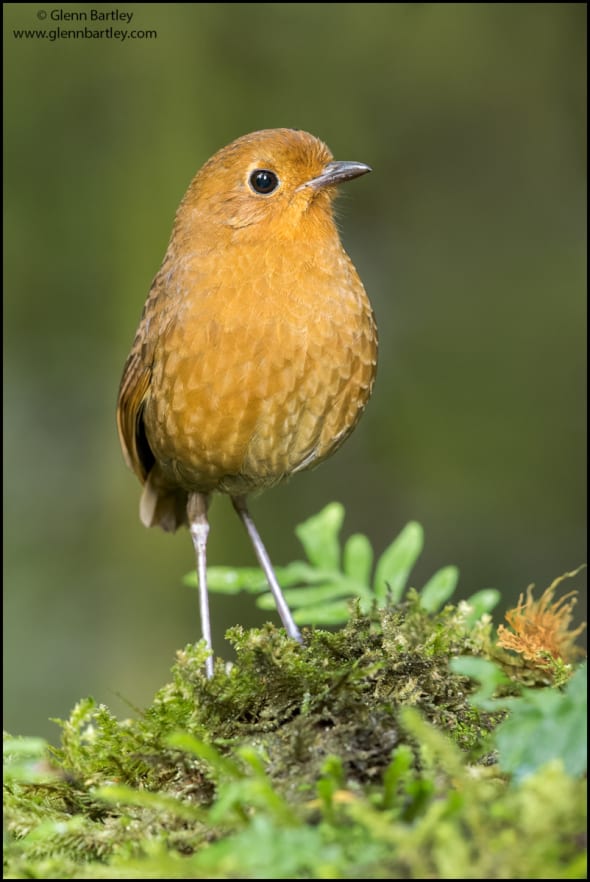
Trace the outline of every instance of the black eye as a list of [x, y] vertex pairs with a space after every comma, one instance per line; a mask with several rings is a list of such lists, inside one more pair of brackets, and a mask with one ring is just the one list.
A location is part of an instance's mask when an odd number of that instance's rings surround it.
[[255, 192], [265, 195], [269, 194], [275, 190], [279, 183], [277, 175], [273, 171], [262, 169], [257, 169], [251, 173], [249, 180], [250, 185]]

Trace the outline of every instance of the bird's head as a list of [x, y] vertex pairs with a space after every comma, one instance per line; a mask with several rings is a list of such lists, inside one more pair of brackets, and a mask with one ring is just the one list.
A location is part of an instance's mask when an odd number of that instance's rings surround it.
[[315, 235], [333, 229], [332, 202], [338, 184], [372, 171], [368, 165], [358, 162], [336, 162], [325, 144], [307, 132], [291, 129], [269, 129], [243, 136], [217, 152], [197, 173], [179, 207], [176, 224], [178, 231], [204, 242], [211, 237], [246, 241], [252, 236], [291, 238], [295, 236]]

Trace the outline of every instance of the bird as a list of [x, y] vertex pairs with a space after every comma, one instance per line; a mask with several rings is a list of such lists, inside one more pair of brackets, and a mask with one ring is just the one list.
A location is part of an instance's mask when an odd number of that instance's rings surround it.
[[376, 375], [378, 342], [375, 315], [358, 274], [342, 244], [334, 215], [334, 201], [339, 185], [373, 171], [368, 164], [354, 161], [335, 161], [329, 148], [318, 138], [300, 129], [274, 128], [246, 134], [216, 152], [197, 172], [179, 205], [164, 260], [151, 285], [120, 383], [117, 404], [117, 427], [124, 458], [143, 486], [140, 504], [141, 523], [171, 532], [188, 525], [196, 557], [202, 635], [209, 653], [204, 667], [208, 679], [214, 672], [207, 580], [208, 507], [212, 494], [228, 495], [250, 538], [288, 636], [301, 643], [303, 638], [285, 601], [268, 554], [249, 511], [248, 496], [269, 489], [301, 471], [317, 466], [338, 449], [355, 427], [371, 395]]

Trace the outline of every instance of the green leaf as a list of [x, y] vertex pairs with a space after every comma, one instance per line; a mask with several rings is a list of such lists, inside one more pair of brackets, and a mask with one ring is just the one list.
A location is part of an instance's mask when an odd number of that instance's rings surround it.
[[527, 777], [552, 760], [560, 759], [568, 773], [573, 776], [583, 775], [587, 767], [587, 666], [583, 665], [572, 677], [564, 692], [549, 688], [541, 690], [525, 689], [521, 698], [511, 701], [509, 717], [496, 729], [496, 742], [499, 752], [499, 765], [502, 770], [512, 774], [517, 782]]
[[507, 700], [493, 699], [494, 694], [499, 687], [511, 684], [510, 680], [498, 666], [492, 661], [482, 658], [470, 656], [461, 656], [450, 660], [449, 667], [453, 673], [479, 681], [480, 687], [470, 698], [470, 702], [475, 707], [488, 711], [498, 711], [507, 706]]
[[330, 754], [323, 763], [322, 768], [322, 776], [318, 781], [316, 787], [317, 794], [323, 805], [324, 812], [328, 817], [333, 818], [333, 805], [334, 795], [345, 786], [345, 779], [344, 768], [342, 760], [338, 755]]
[[350, 617], [350, 610], [349, 603], [344, 601], [336, 601], [331, 603], [326, 603], [316, 606], [305, 607], [295, 610], [293, 614], [294, 619], [297, 624], [302, 625], [306, 624], [311, 625], [329, 626], [345, 624]]
[[316, 566], [325, 570], [338, 570], [340, 563], [340, 545], [338, 537], [344, 518], [344, 507], [339, 503], [334, 502], [328, 505], [320, 512], [297, 526], [295, 532], [303, 547], [310, 562]]
[[177, 731], [170, 734], [165, 740], [167, 746], [190, 753], [209, 764], [218, 775], [233, 779], [239, 779], [244, 776], [237, 765], [224, 757], [210, 744], [182, 731]]
[[292, 589], [297, 587], [318, 585], [322, 583], [331, 582], [335, 579], [341, 578], [340, 574], [336, 571], [326, 571], [304, 562], [294, 562], [284, 567], [275, 567], [275, 573], [282, 588], [287, 589]]
[[[261, 569], [256, 567], [246, 567], [236, 568], [221, 566], [215, 566], [207, 568], [207, 582], [209, 590], [230, 594], [235, 594], [243, 590], [257, 593], [266, 590], [268, 586], [266, 579]], [[196, 572], [192, 572], [183, 577], [183, 583], [194, 588], [199, 587]]]
[[456, 566], [448, 566], [441, 569], [434, 574], [422, 589], [420, 593], [420, 604], [422, 608], [431, 613], [437, 612], [454, 593], [459, 577], [459, 572]]
[[497, 589], [490, 588], [483, 589], [473, 594], [467, 601], [472, 610], [466, 618], [466, 625], [471, 626], [481, 619], [483, 615], [491, 612], [497, 605], [502, 597], [500, 593]]
[[[330, 625], [342, 624], [348, 621], [350, 614], [350, 606], [351, 598], [349, 592], [334, 591], [334, 585], [326, 585], [319, 588], [304, 588], [296, 589], [297, 593], [301, 596], [297, 603], [293, 602], [293, 592], [284, 592], [285, 599], [297, 624]], [[266, 611], [274, 611], [277, 607], [271, 594], [266, 594], [257, 599], [256, 606]], [[344, 595], [343, 599], [337, 599], [340, 595]]]
[[[314, 827], [286, 825], [263, 813], [255, 813], [245, 828], [230, 838], [226, 837], [213, 841], [197, 853], [193, 859], [198, 870], [198, 878], [213, 879], [294, 879], [317, 878], [341, 878], [343, 874], [331, 871], [331, 863], [340, 855], [338, 843], [332, 844], [319, 826]], [[315, 876], [318, 866], [322, 871], [322, 876]]]
[[295, 561], [283, 567], [275, 567], [275, 574], [282, 588], [287, 588], [299, 585], [305, 585], [318, 583], [324, 581], [326, 577], [326, 573], [322, 570], [310, 565], [309, 563], [301, 561]]
[[3, 755], [4, 761], [10, 761], [14, 758], [40, 760], [45, 757], [48, 744], [45, 739], [38, 737], [29, 737], [13, 736], [5, 734], [3, 740]]
[[[352, 535], [346, 542], [342, 554], [342, 568], [339, 536], [345, 513], [342, 504], [334, 502], [296, 527], [295, 531], [307, 555], [308, 561], [295, 561], [283, 567], [275, 567], [275, 573], [296, 621], [300, 624], [337, 625], [345, 623], [349, 617], [349, 600], [358, 600], [361, 613], [368, 613], [375, 603], [383, 608], [389, 596], [395, 604], [401, 599], [411, 571], [423, 547], [423, 530], [419, 523], [410, 522], [380, 557], [376, 569], [373, 590], [370, 584], [373, 550], [367, 537], [360, 533]], [[257, 604], [261, 609], [274, 610], [275, 604], [262, 570], [256, 567], [209, 567], [208, 572], [208, 586], [211, 591], [230, 594], [246, 591], [258, 595]], [[421, 593], [421, 606], [430, 612], [436, 612], [453, 593], [459, 577], [456, 567], [446, 567], [437, 572], [424, 587]], [[184, 579], [185, 584], [195, 588], [198, 584], [196, 574], [192, 571]], [[484, 598], [483, 593], [477, 611], [493, 604], [490, 593]]]
[[345, 574], [353, 580], [370, 587], [370, 578], [373, 559], [373, 550], [367, 537], [362, 534], [352, 534], [345, 544], [343, 555], [343, 569]]
[[392, 760], [386, 769], [383, 778], [383, 809], [389, 809], [393, 808], [398, 798], [398, 791], [403, 783], [409, 780], [412, 767], [413, 755], [411, 748], [407, 745], [402, 744], [395, 751]]
[[[219, 566], [214, 566], [207, 569], [208, 589], [214, 592], [229, 594], [236, 594], [243, 590], [257, 595], [268, 590], [268, 583], [262, 569], [255, 567], [246, 567], [238, 568]], [[300, 561], [294, 561], [286, 566], [274, 568], [276, 576], [282, 588], [321, 581], [326, 578], [325, 574], [306, 562]], [[196, 572], [192, 572], [183, 577], [183, 583], [193, 588], [199, 587]]]
[[399, 602], [411, 571], [422, 550], [423, 544], [423, 529], [417, 522], [409, 522], [399, 535], [383, 553], [378, 561], [375, 576], [374, 591], [380, 606], [384, 606], [389, 593], [394, 604]]
[[5, 733], [3, 741], [3, 778], [4, 782], [15, 781], [25, 784], [39, 783], [52, 778], [57, 774], [48, 764], [48, 744], [44, 739], [36, 737], [14, 737]]
[[[301, 608], [335, 600], [341, 597], [350, 597], [353, 593], [351, 583], [335, 574], [334, 580], [320, 585], [287, 589], [283, 592], [285, 600], [291, 609]], [[270, 610], [276, 607], [273, 596], [269, 593], [257, 598], [257, 606], [262, 609]]]

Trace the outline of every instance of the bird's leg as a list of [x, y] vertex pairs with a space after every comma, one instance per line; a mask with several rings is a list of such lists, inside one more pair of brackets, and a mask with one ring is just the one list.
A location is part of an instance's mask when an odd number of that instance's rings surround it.
[[237, 513], [244, 524], [253, 545], [256, 556], [264, 572], [275, 601], [279, 615], [289, 636], [299, 642], [303, 642], [301, 634], [293, 619], [275, 575], [269, 556], [248, 510], [245, 496], [231, 496], [232, 502]]
[[[189, 495], [187, 511], [191, 535], [196, 553], [200, 611], [202, 634], [208, 648], [212, 651], [211, 627], [207, 586], [206, 548], [209, 529], [207, 514], [209, 499], [207, 494], [196, 492]], [[211, 654], [207, 659], [205, 664], [206, 676], [210, 679], [213, 675], [213, 657]]]

